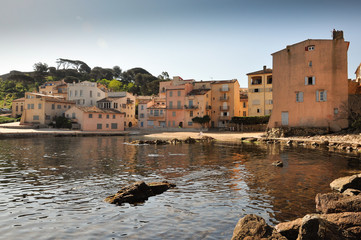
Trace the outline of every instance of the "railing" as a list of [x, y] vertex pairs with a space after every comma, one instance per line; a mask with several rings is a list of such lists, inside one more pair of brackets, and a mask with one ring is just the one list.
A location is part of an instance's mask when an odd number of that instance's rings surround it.
[[164, 118], [165, 116], [164, 112], [163, 114], [157, 114], [159, 115], [151, 114], [147, 114], [147, 117], [150, 118]]
[[171, 106], [173, 107], [167, 106], [167, 109], [183, 109], [183, 107], [181, 106]]
[[228, 101], [229, 99], [229, 98], [227, 95], [226, 97], [222, 96], [220, 97], [220, 101]]
[[194, 105], [184, 105], [184, 108], [187, 109], [198, 109], [198, 106]]
[[220, 110], [223, 111], [221, 110], [225, 111], [230, 109], [230, 107], [228, 106], [220, 106]]

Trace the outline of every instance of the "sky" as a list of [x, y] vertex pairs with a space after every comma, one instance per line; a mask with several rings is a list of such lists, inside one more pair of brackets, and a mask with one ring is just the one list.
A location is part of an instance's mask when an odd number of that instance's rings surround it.
[[135, 67], [141, 67], [158, 77], [164, 70], [171, 76], [180, 76], [184, 79], [207, 80], [222, 80], [237, 79], [242, 87], [247, 87], [247, 73], [261, 70], [264, 65], [272, 69], [272, 58], [271, 54], [293, 44], [309, 39], [332, 39], [332, 29], [343, 30], [345, 40], [350, 42], [348, 54], [348, 78], [356, 78], [354, 73], [361, 60], [361, 0], [307, 0], [303, 1], [283, 0], [128, 0], [0, 0], [0, 75], [12, 70], [32, 71], [34, 64], [40, 62], [56, 67], [56, 59], [61, 58], [84, 61], [92, 68], [98, 66], [105, 68], [120, 67], [123, 71]]

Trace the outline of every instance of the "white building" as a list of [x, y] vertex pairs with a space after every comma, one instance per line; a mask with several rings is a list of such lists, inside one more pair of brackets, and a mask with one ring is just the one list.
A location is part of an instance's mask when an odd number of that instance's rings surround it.
[[102, 99], [106, 97], [106, 89], [98, 86], [96, 82], [82, 81], [84, 82], [76, 83], [69, 83], [68, 86], [68, 100], [76, 101], [76, 105], [81, 106], [95, 106], [98, 100]]

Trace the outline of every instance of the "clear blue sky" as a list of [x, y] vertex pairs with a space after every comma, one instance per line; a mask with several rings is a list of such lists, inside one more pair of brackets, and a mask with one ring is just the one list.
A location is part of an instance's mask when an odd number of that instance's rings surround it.
[[255, 0], [251, 1], [231, 0], [60, 0], [0, 0], [0, 75], [13, 70], [32, 71], [34, 63], [41, 62], [56, 67], [56, 59], [65, 58], [85, 61], [91, 68], [98, 66], [111, 68], [116, 65], [125, 70], [135, 67], [142, 67], [157, 76], [166, 70], [170, 76], [180, 76], [185, 79], [207, 80], [238, 79], [242, 87], [247, 87], [247, 73], [259, 70], [265, 65], [272, 67], [272, 53], [282, 49], [289, 45], [308, 39], [331, 39], [331, 29], [343, 30], [345, 39], [351, 43], [348, 53], [349, 78], [354, 78], [355, 69], [361, 63], [361, 0], [315, 0], [311, 1], [275, 0]]

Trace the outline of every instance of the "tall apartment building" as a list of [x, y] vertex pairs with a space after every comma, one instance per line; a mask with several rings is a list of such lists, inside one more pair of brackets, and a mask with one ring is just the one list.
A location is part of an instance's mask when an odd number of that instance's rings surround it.
[[39, 93], [47, 95], [52, 95], [61, 96], [67, 99], [67, 93], [68, 95], [67, 88], [67, 84], [63, 80], [61, 81], [55, 81], [47, 82], [40, 86], [39, 87]]
[[271, 115], [273, 107], [272, 80], [272, 69], [268, 69], [265, 65], [261, 71], [252, 72], [247, 74], [248, 78], [248, 116], [260, 116]]
[[343, 104], [347, 105], [348, 97], [347, 50], [348, 52], [349, 42], [343, 40], [343, 32], [333, 30], [333, 39], [327, 40], [310, 39], [288, 46], [284, 49], [272, 54], [273, 58], [273, 96], [274, 106], [268, 127], [270, 128], [283, 126], [296, 127], [328, 127], [334, 130], [339, 130], [348, 126], [347, 120], [339, 118], [340, 111]]
[[247, 89], [240, 89], [240, 116], [244, 117], [248, 116], [248, 93]]

